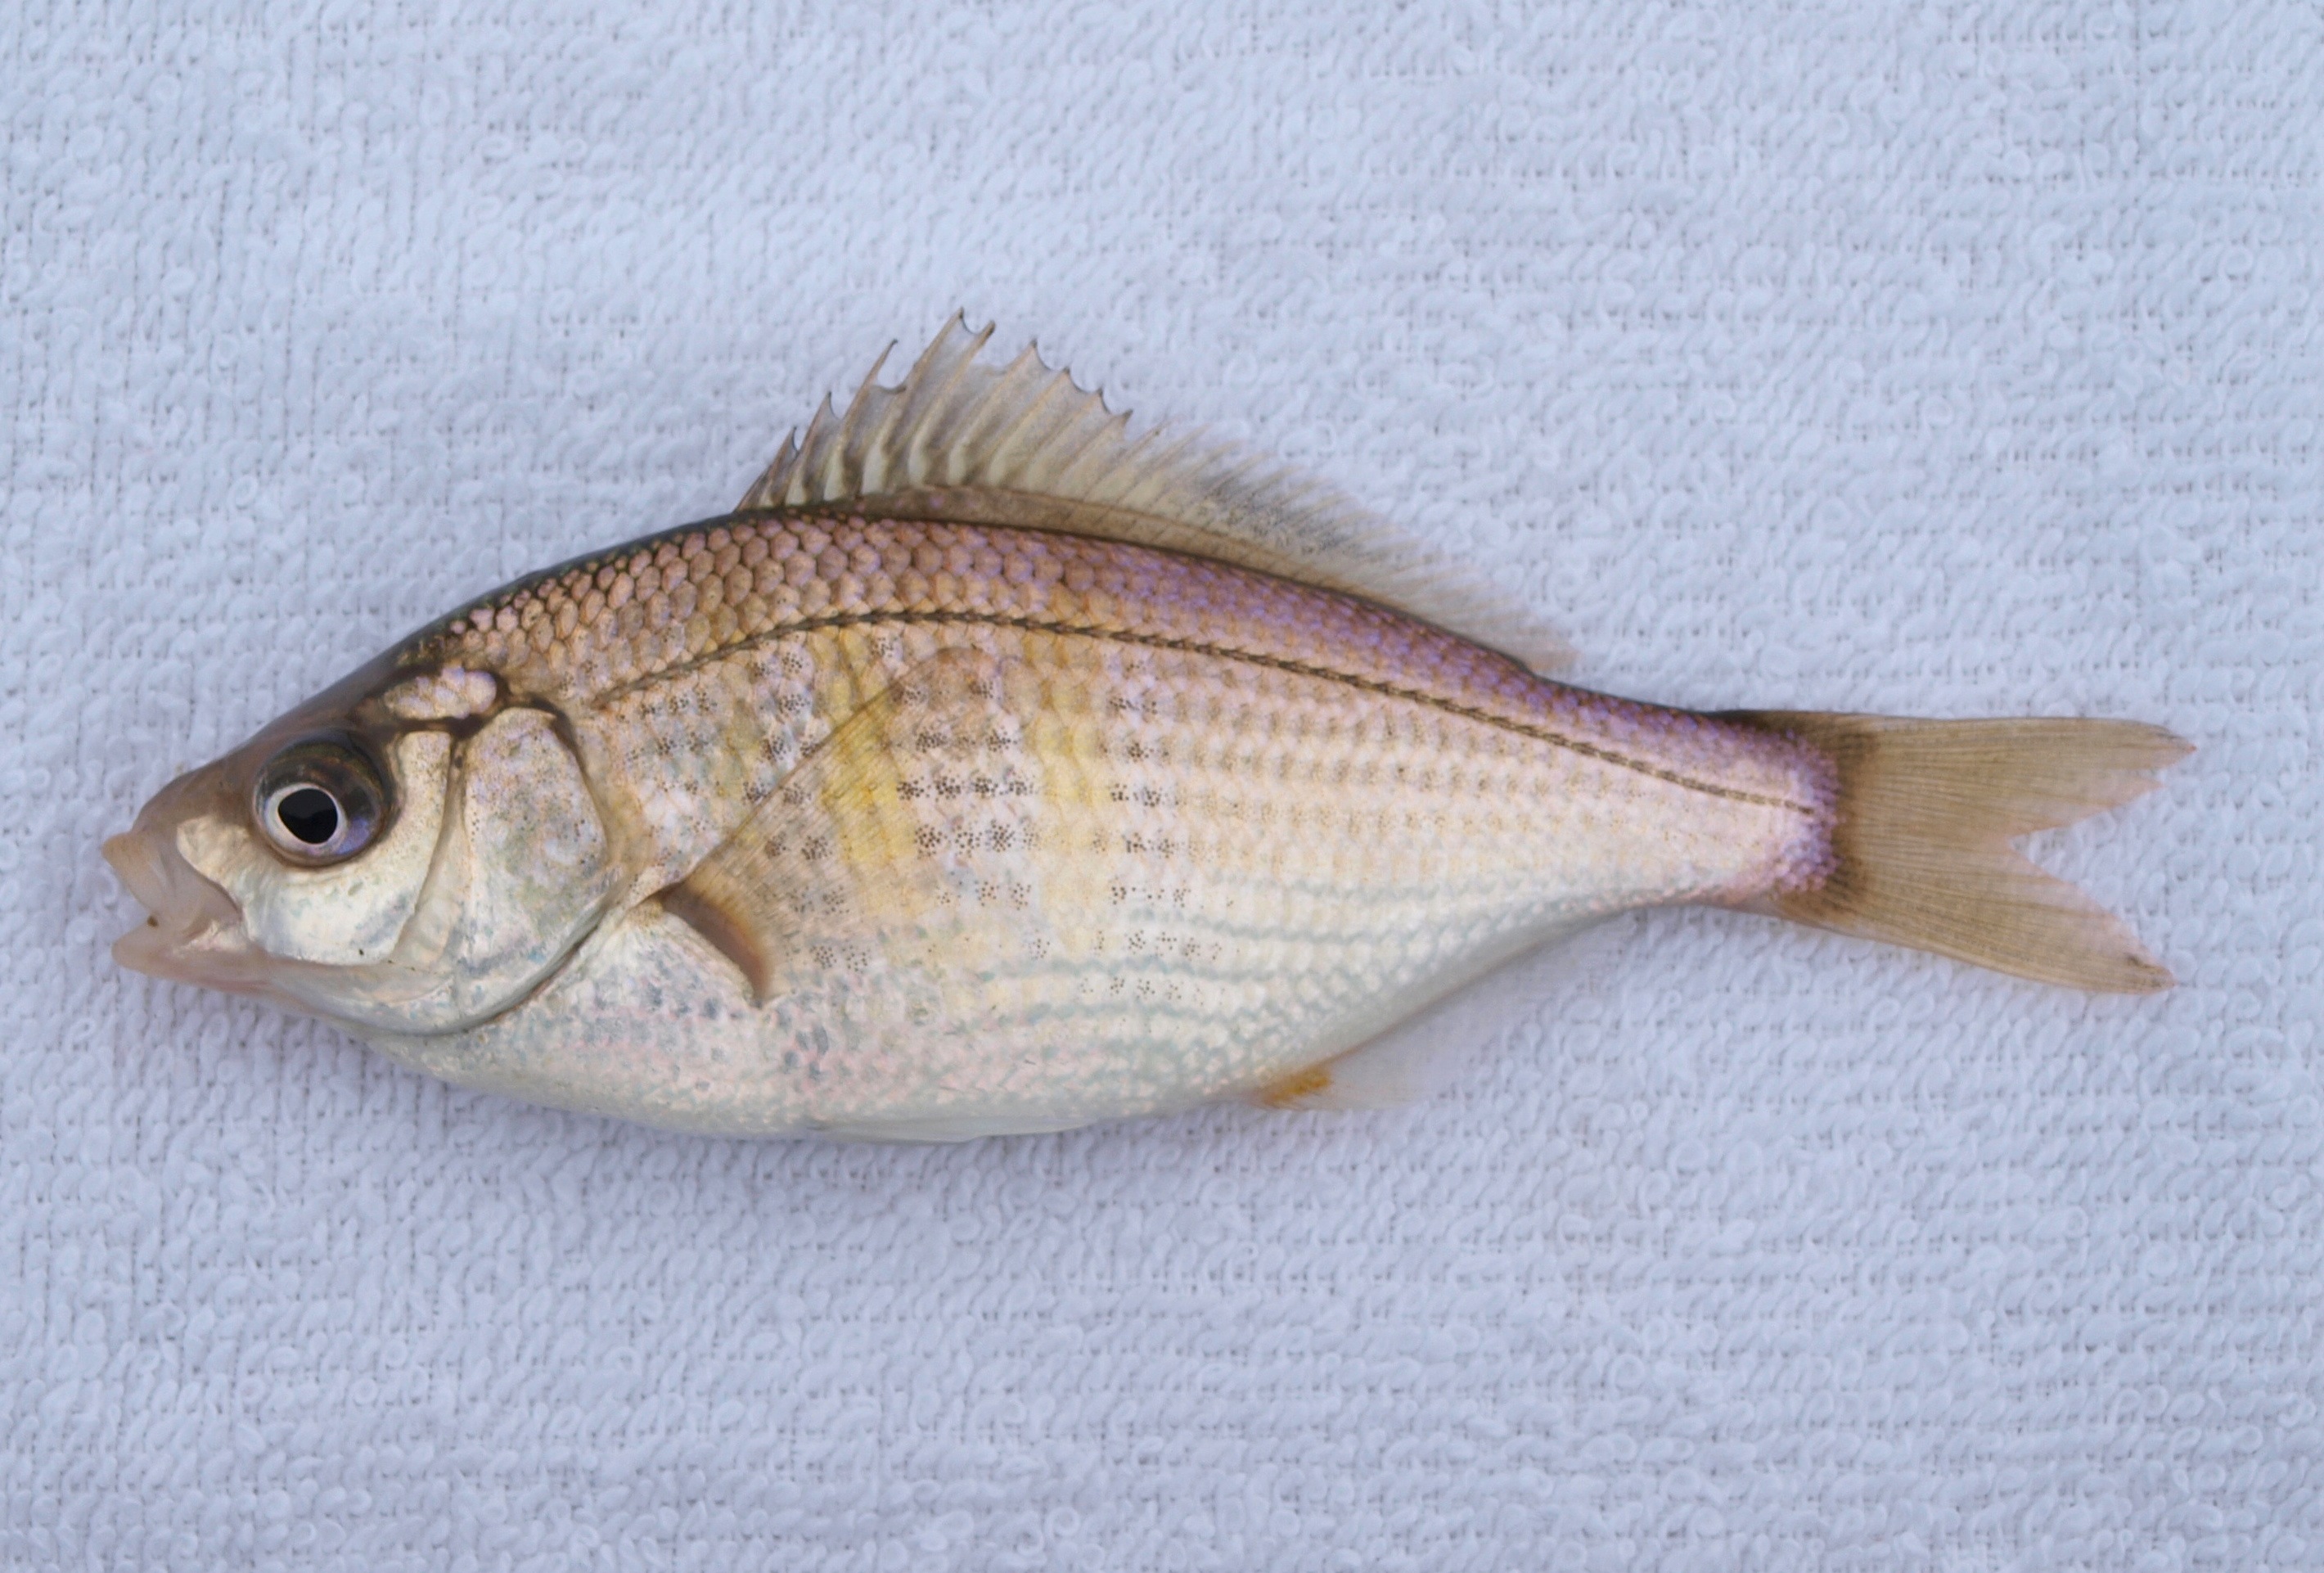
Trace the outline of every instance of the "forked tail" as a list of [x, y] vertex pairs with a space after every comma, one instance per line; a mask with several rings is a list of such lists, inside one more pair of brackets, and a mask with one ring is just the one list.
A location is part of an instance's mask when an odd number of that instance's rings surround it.
[[2010, 847], [2011, 837], [2071, 823], [2137, 797], [2159, 784], [2151, 773], [2186, 755], [2191, 745], [2163, 728], [2136, 723], [2073, 719], [1926, 721], [1812, 712], [1750, 712], [1729, 717], [1794, 736], [1825, 752], [1837, 768], [1838, 791], [1831, 873], [1813, 887], [1776, 893], [1753, 905], [1805, 923], [1937, 953], [2022, 977], [2096, 991], [2141, 993], [2168, 988], [2173, 979], [2118, 920], [2072, 886], [2041, 871]]

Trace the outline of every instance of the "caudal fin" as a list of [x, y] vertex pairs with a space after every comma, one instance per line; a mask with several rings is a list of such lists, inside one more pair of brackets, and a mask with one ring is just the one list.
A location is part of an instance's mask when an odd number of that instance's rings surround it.
[[1831, 840], [1838, 865], [1819, 885], [1767, 898], [1768, 909], [1801, 922], [1937, 953], [2022, 977], [2096, 991], [2141, 993], [2167, 989], [2174, 980], [2118, 920], [2072, 886], [2041, 871], [2010, 847], [2011, 837], [2073, 822], [2137, 797], [2159, 784], [2150, 773], [2187, 754], [2191, 745], [2163, 728], [2136, 723], [2072, 719], [1925, 721], [1813, 712], [1752, 712], [1747, 718], [1821, 747], [1838, 766], [1838, 811]]

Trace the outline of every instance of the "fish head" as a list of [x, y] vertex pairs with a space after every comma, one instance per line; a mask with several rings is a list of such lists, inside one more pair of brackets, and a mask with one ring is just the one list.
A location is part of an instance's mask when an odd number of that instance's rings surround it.
[[586, 773], [556, 711], [512, 699], [493, 673], [454, 667], [410, 671], [385, 658], [287, 714], [224, 756], [171, 782], [143, 806], [131, 829], [106, 841], [104, 856], [150, 916], [115, 944], [117, 962], [154, 976], [247, 995], [374, 1033], [433, 1033], [462, 1030], [510, 1008], [558, 967], [597, 924], [623, 881]]

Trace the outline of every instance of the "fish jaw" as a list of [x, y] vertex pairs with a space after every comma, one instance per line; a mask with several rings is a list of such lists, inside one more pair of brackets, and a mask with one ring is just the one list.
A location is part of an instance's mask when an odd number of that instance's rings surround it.
[[115, 961], [126, 968], [161, 979], [246, 995], [271, 996], [267, 958], [248, 941], [241, 907], [226, 890], [194, 868], [179, 849], [177, 829], [191, 816], [208, 811], [226, 791], [217, 765], [180, 777], [148, 803], [131, 829], [108, 838], [101, 848], [106, 862], [149, 914], [144, 922], [118, 938], [111, 949]]

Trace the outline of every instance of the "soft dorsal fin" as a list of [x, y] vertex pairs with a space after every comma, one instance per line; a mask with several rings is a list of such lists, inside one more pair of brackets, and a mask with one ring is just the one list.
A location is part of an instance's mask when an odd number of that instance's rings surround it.
[[1002, 367], [977, 362], [993, 328], [972, 332], [957, 314], [928, 346], [899, 387], [880, 385], [881, 357], [842, 416], [826, 398], [801, 438], [795, 432], [737, 506], [741, 512], [872, 501], [889, 514], [1056, 529], [1194, 553], [1374, 600], [1501, 651], [1542, 671], [1564, 664], [1572, 652], [1517, 601], [1325, 484], [1281, 461], [1193, 429], [1157, 428], [1130, 438], [1128, 414], [1108, 412], [1100, 393], [1080, 389], [1066, 372], [1046, 365], [1032, 345]]

